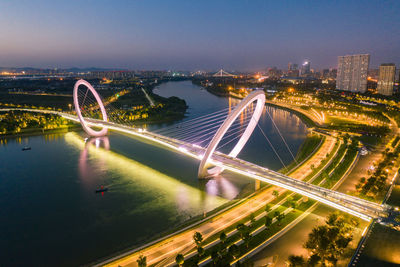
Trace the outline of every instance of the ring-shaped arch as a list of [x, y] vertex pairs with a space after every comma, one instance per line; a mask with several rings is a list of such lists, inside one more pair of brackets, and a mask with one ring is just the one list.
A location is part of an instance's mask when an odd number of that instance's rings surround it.
[[244, 133], [229, 154], [232, 157], [236, 157], [240, 152], [250, 137], [255, 128], [262, 113], [265, 103], [265, 96], [264, 91], [260, 90], [256, 90], [251, 93], [238, 104], [235, 108], [232, 113], [229, 114], [210, 142], [200, 163], [198, 173], [199, 178], [207, 177], [208, 176], [213, 175], [213, 176], [217, 175], [224, 170], [220, 167], [215, 167], [209, 170], [208, 171], [207, 166], [211, 157], [221, 140], [228, 130], [245, 108], [246, 108], [256, 100], [256, 107]]
[[106, 111], [102, 101], [96, 90], [94, 89], [90, 83], [85, 80], [81, 79], [75, 83], [73, 94], [73, 97], [75, 109], [76, 112], [79, 120], [85, 132], [91, 136], [98, 137], [103, 136], [107, 134], [107, 128], [102, 128], [101, 130], [97, 131], [90, 128], [82, 115], [79, 104], [78, 97], [78, 88], [81, 84], [82, 85], [86, 86], [91, 92], [94, 96], [100, 108], [102, 115], [103, 121], [107, 122], [107, 120], [108, 120]]

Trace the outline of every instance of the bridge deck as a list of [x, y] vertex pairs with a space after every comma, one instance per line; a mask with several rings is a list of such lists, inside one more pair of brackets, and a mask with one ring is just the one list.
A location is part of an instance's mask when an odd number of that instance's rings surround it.
[[[382, 205], [352, 196], [321, 187], [299, 180], [292, 178], [282, 174], [243, 160], [237, 158], [233, 158], [220, 152], [215, 152], [210, 163], [228, 170], [265, 182], [287, 189], [323, 203], [356, 216], [365, 220], [378, 219], [385, 219], [389, 217], [392, 210], [390, 206], [386, 205]], [[205, 152], [205, 148], [168, 137], [149, 132], [142, 129], [134, 128], [110, 122], [105, 122], [100, 120], [85, 118], [88, 124], [92, 126], [103, 127], [150, 140], [163, 145], [197, 159], [201, 159]], [[79, 121], [77, 116], [60, 112], [47, 110], [18, 109], [33, 112], [50, 113], [58, 115], [70, 120]]]
[[[271, 170], [237, 158], [233, 158], [220, 152], [215, 152], [212, 158], [212, 164], [231, 171], [265, 182], [276, 185], [300, 194], [356, 216], [365, 220], [368, 220], [388, 217], [388, 206], [375, 203], [349, 195], [301, 181]], [[90, 121], [97, 126], [104, 126], [111, 129], [128, 133], [154, 141], [186, 154], [197, 159], [201, 159], [205, 151], [205, 148], [168, 137], [145, 131], [125, 126], [118, 125], [111, 123], [106, 123], [99, 121]]]

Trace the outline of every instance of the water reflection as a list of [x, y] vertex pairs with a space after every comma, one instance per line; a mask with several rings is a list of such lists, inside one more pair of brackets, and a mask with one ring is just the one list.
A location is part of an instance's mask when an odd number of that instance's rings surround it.
[[215, 195], [220, 195], [227, 199], [231, 200], [235, 198], [239, 193], [239, 192], [238, 188], [227, 179], [221, 176], [218, 176], [213, 179], [211, 179], [207, 182], [205, 186], [207, 194], [217, 196]]
[[[137, 193], [146, 195], [147, 202], [142, 204], [147, 207], [176, 206], [180, 214], [185, 214], [189, 217], [199, 212], [207, 212], [228, 201], [220, 197], [218, 193], [210, 195], [199, 189], [188, 185], [174, 178], [161, 173], [151, 168], [133, 160], [109, 150], [110, 145], [107, 137], [90, 139], [85, 143], [79, 135], [75, 133], [67, 133], [64, 138], [68, 143], [78, 147], [81, 151], [79, 162], [79, 170], [80, 178], [86, 188], [94, 189], [95, 184], [104, 180], [111, 189], [109, 193], [118, 193], [118, 191], [131, 191]], [[224, 189], [223, 195], [232, 196], [233, 192], [229, 194], [227, 189]], [[142, 212], [139, 205], [133, 212]], [[95, 147], [97, 139], [99, 146]], [[117, 177], [120, 179], [109, 179], [113, 177]], [[220, 188], [229, 188], [229, 186], [223, 186]], [[102, 170], [99, 174], [98, 168]]]
[[81, 151], [78, 162], [79, 171], [80, 179], [83, 183], [87, 189], [92, 189], [95, 185], [97, 175], [96, 170], [100, 169], [101, 167], [105, 165], [105, 161], [103, 157], [100, 157], [96, 162], [95, 167], [91, 166], [87, 166], [89, 161], [88, 159], [89, 147], [94, 146], [97, 148], [102, 148], [106, 150], [110, 150], [110, 145], [109, 138], [106, 136], [103, 137], [89, 138], [85, 139], [85, 143], [84, 147]]

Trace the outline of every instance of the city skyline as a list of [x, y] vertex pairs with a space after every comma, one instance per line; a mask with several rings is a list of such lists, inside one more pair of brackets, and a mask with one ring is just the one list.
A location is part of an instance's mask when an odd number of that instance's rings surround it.
[[30, 67], [47, 68], [96, 67], [130, 69], [175, 69], [188, 70], [224, 68], [228, 70], [253, 71], [275, 66], [285, 70], [289, 61], [301, 65], [306, 59], [311, 61], [311, 69], [337, 68], [337, 56], [353, 54], [371, 54], [370, 68], [378, 68], [381, 63], [390, 62], [400, 65], [400, 20], [397, 15], [400, 5], [397, 1], [387, 1], [383, 6], [379, 1], [327, 2], [304, 2], [266, 3], [261, 1], [240, 3], [228, 1], [192, 3], [176, 1], [166, 3], [161, 1], [131, 2], [122, 2], [86, 1], [54, 2], [43, 0], [32, 2], [0, 2], [0, 9], [3, 13], [0, 19], [2, 36], [7, 42], [0, 42], [0, 67]]

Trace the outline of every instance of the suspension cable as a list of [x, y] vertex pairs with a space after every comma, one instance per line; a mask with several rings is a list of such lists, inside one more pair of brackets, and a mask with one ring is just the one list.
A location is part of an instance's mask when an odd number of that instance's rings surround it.
[[277, 156], [281, 163], [284, 167], [285, 169], [287, 168], [283, 161], [279, 155], [271, 142], [265, 133], [259, 125], [257, 122], [257, 125], [259, 129], [267, 141], [274, 152], [276, 156]]
[[267, 109], [266, 110], [266, 111], [273, 124], [281, 138], [290, 154], [295, 162], [296, 162], [297, 165], [298, 163], [290, 148], [287, 143], [280, 131], [272, 117]]

